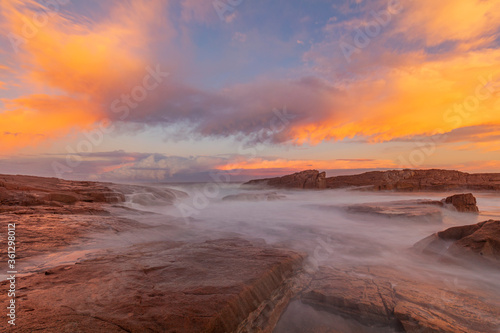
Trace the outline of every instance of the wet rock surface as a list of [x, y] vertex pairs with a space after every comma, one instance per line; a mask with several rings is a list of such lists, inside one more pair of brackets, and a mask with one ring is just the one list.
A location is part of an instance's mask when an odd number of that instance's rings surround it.
[[490, 220], [471, 225], [453, 227], [437, 233], [426, 238], [415, 244], [414, 249], [420, 252], [459, 259], [469, 262], [480, 261], [491, 261], [500, 269], [500, 221]]
[[348, 318], [354, 318], [367, 325], [391, 328], [398, 331], [415, 332], [497, 332], [500, 325], [500, 303], [495, 296], [480, 290], [471, 290], [465, 287], [455, 286], [446, 283], [442, 280], [421, 279], [414, 277], [410, 274], [401, 272], [390, 267], [356, 267], [331, 268], [322, 267], [313, 278], [310, 284], [302, 294], [301, 301], [322, 310], [340, 314]]
[[[33, 213], [27, 214], [15, 214], [11, 213], [0, 215], [0, 226], [5, 230], [8, 224], [15, 223], [17, 243], [16, 250], [16, 255], [17, 259], [25, 260], [29, 258], [58, 251], [58, 250], [71, 245], [76, 242], [89, 233], [110, 234], [116, 234], [120, 232], [146, 227], [134, 220], [106, 215], [70, 214]], [[0, 261], [3, 265], [6, 261], [7, 254], [3, 250], [0, 255]]]
[[[89, 232], [108, 233], [116, 233], [134, 228], [142, 228], [141, 224], [129, 219], [119, 218], [110, 214], [108, 210], [109, 204], [121, 202], [125, 198], [123, 194], [111, 188], [112, 184], [61, 180], [54, 178], [47, 178], [27, 176], [0, 175], [0, 226], [6, 229], [8, 223], [16, 223], [16, 237], [20, 240], [17, 246], [16, 255], [18, 259], [22, 259], [55, 251], [71, 244]], [[5, 264], [6, 253], [1, 251], [0, 258]]]
[[345, 208], [348, 213], [355, 214], [365, 214], [382, 218], [399, 219], [408, 219], [420, 222], [442, 223], [442, 211], [439, 205], [434, 204], [429, 201], [419, 200], [413, 201], [398, 201], [350, 205]]
[[100, 183], [84, 181], [71, 181], [54, 178], [14, 175], [0, 175], [0, 205], [21, 205], [30, 206], [47, 204], [53, 201], [65, 204], [72, 204], [77, 202], [102, 203], [117, 203], [122, 202], [126, 199], [122, 193], [115, 191], [110, 188], [111, 184]]
[[[284, 306], [273, 308], [284, 297], [285, 306], [290, 295], [284, 294], [275, 295], [300, 266], [303, 258], [300, 254], [290, 251], [254, 245], [242, 239], [220, 239], [200, 243], [160, 242], [137, 245], [124, 252], [112, 253], [97, 259], [85, 261], [74, 265], [59, 267], [23, 278], [22, 286], [18, 296], [18, 321], [15, 328], [17, 332], [51, 331], [59, 332], [219, 332], [246, 331], [245, 327], [252, 327], [252, 323], [246, 322], [246, 326], [239, 326], [251, 313], [259, 322], [260, 329], [270, 331]], [[277, 301], [259, 309], [260, 304], [273, 297]], [[257, 310], [265, 312], [262, 316], [253, 312]], [[4, 320], [0, 325], [4, 330], [6, 324]], [[0, 300], [4, 302], [5, 295], [0, 295]]]
[[359, 214], [366, 214], [386, 218], [394, 219], [394, 218], [415, 220], [421, 222], [442, 222], [443, 217], [442, 208], [468, 213], [478, 213], [479, 211], [475, 197], [470, 193], [466, 194], [458, 194], [445, 198], [440, 201], [434, 200], [413, 200], [393, 201], [374, 203], [369, 203], [350, 205], [344, 208], [348, 213]]

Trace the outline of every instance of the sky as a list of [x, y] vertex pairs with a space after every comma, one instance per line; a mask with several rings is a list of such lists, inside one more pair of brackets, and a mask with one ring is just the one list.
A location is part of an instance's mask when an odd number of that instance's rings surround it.
[[439, 168], [475, 172], [500, 172], [500, 0], [163, 0], [106, 1], [86, 0], [0, 0], [0, 173], [112, 181], [206, 181], [222, 175], [232, 181], [285, 174], [306, 169], [326, 170], [329, 175], [402, 168]]

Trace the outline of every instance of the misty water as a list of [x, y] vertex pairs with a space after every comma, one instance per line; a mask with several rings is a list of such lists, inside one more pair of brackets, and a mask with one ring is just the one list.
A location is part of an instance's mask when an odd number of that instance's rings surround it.
[[[179, 198], [175, 205], [162, 205], [158, 196], [148, 198], [142, 193], [129, 196], [128, 207], [149, 212], [154, 212], [161, 215], [147, 218], [143, 222], [164, 228], [164, 232], [155, 234], [153, 238], [189, 241], [200, 241], [225, 237], [241, 237], [307, 253], [311, 260], [305, 262], [313, 271], [319, 266], [330, 266], [353, 265], [357, 266], [374, 265], [394, 267], [403, 272], [411, 272], [411, 276], [420, 276], [426, 279], [440, 279], [452, 289], [457, 287], [473, 290], [486, 290], [494, 298], [500, 295], [500, 276], [498, 270], [482, 266], [480, 270], [458, 265], [445, 265], [429, 257], [415, 253], [411, 248], [418, 241], [434, 233], [452, 226], [471, 224], [490, 219], [500, 219], [499, 196], [491, 193], [475, 193], [481, 213], [477, 215], [441, 209], [443, 216], [442, 222], [430, 222], [424, 219], [372, 216], [368, 214], [349, 214], [345, 209], [347, 205], [425, 199], [439, 200], [454, 193], [406, 193], [333, 190], [316, 191], [261, 189], [245, 187], [238, 184], [226, 185], [222, 188], [205, 184], [174, 185], [160, 185], [156, 188], [168, 187], [185, 192], [188, 196]], [[370, 328], [335, 315], [314, 309], [297, 301], [292, 301], [274, 332], [299, 332], [312, 326], [334, 328], [343, 332], [387, 332], [393, 330], [388, 328]], [[273, 200], [265, 200], [270, 193]], [[228, 196], [232, 196], [232, 200], [223, 200]]]
[[[261, 189], [243, 187], [239, 184], [227, 184], [221, 187], [204, 184], [150, 184], [127, 196], [126, 209], [114, 208], [113, 213], [147, 224], [148, 228], [134, 230], [112, 235], [89, 235], [86, 242], [75, 245], [65, 250], [24, 263], [25, 272], [90, 258], [97, 255], [100, 251], [152, 241], [179, 241], [200, 242], [210, 239], [238, 237], [265, 243], [306, 253], [313, 261], [309, 268], [314, 271], [319, 266], [362, 265], [380, 265], [393, 267], [416, 276], [438, 278], [466, 288], [487, 290], [494, 298], [500, 295], [500, 270], [485, 267], [479, 270], [459, 265], [444, 265], [430, 258], [411, 251], [411, 247], [421, 239], [452, 226], [471, 224], [490, 219], [500, 220], [500, 196], [490, 193], [475, 193], [481, 213], [477, 215], [442, 209], [443, 221], [439, 223], [405, 218], [386, 218], [364, 214], [346, 213], [345, 206], [356, 204], [424, 199], [438, 200], [455, 193], [405, 193], [340, 190], [324, 190], [320, 191]], [[313, 309], [297, 301], [292, 301], [277, 327], [276, 332], [294, 332], [292, 328], [320, 323], [344, 332], [388, 332], [387, 328], [369, 328], [335, 315]], [[226, 196], [247, 194], [230, 200], [224, 200]], [[272, 192], [272, 200], [260, 200]], [[171, 198], [176, 198], [172, 205]]]

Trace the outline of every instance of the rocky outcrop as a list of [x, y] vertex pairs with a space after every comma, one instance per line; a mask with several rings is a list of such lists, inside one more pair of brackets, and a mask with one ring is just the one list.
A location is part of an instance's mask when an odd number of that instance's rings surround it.
[[375, 190], [418, 191], [448, 191], [464, 189], [473, 190], [500, 190], [500, 174], [470, 174], [457, 171], [433, 169], [429, 170], [407, 170], [378, 171], [349, 176], [340, 176], [327, 178], [327, 188], [360, 187], [366, 187], [366, 189]]
[[[457, 171], [433, 169], [429, 170], [414, 170], [406, 169], [404, 170], [378, 171], [364, 173], [356, 175], [329, 177], [329, 178], [320, 177], [317, 183], [313, 175], [320, 174], [318, 171], [312, 170], [305, 171], [282, 177], [257, 180], [253, 180], [245, 184], [265, 184], [276, 187], [299, 188], [330, 188], [334, 189], [341, 188], [353, 187], [361, 189], [378, 191], [383, 190], [406, 191], [446, 191], [467, 190], [496, 191], [500, 190], [500, 173], [471, 174]], [[326, 184], [323, 186], [323, 178]], [[310, 187], [304, 187], [305, 183]], [[306, 178], [312, 180], [305, 181]]]
[[377, 217], [400, 219], [408, 219], [421, 222], [442, 222], [443, 215], [442, 208], [452, 209], [461, 212], [479, 212], [476, 202], [476, 198], [470, 193], [466, 194], [459, 194], [448, 197], [440, 201], [434, 200], [414, 200], [394, 201], [374, 203], [368, 203], [349, 205], [345, 208], [348, 213], [357, 214], [365, 214]]
[[500, 306], [494, 297], [481, 290], [464, 289], [447, 285], [441, 280], [419, 280], [389, 267], [352, 267], [332, 268], [322, 267], [313, 278], [310, 284], [301, 296], [301, 301], [322, 310], [340, 314], [347, 317], [356, 319], [370, 326], [378, 326], [401, 330], [408, 332], [461, 332], [465, 333], [482, 332], [496, 332], [500, 324]]
[[[66, 211], [64, 207], [50, 207], [55, 213], [48, 211], [35, 212], [22, 210], [18, 212], [4, 213], [0, 215], [0, 227], [6, 230], [8, 224], [16, 223], [16, 238], [23, 241], [18, 242], [16, 249], [16, 258], [26, 262], [28, 258], [55, 252], [78, 242], [87, 235], [91, 233], [98, 233], [102, 235], [108, 234], [112, 235], [121, 232], [141, 229], [147, 227], [142, 224], [133, 220], [115, 217], [104, 211], [100, 210], [84, 210], [80, 215], [73, 211]], [[5, 263], [7, 256], [6, 250], [0, 253], [0, 263]]]
[[18, 205], [25, 206], [30, 206], [47, 204], [50, 202], [58, 202], [64, 204], [73, 204], [77, 202], [100, 203], [117, 203], [125, 201], [125, 196], [121, 193], [111, 188], [112, 184], [101, 183], [82, 181], [71, 181], [54, 178], [49, 178], [29, 176], [11, 175], [0, 175], [0, 205], [7, 205], [14, 206]]
[[479, 261], [483, 261], [492, 262], [496, 265], [500, 264], [500, 221], [489, 220], [478, 224], [455, 227], [450, 228], [430, 236], [416, 243], [413, 248], [419, 252], [460, 259], [473, 263]]
[[407, 219], [419, 222], [442, 223], [442, 211], [439, 206], [430, 201], [414, 200], [406, 200], [404, 201], [395, 201], [389, 202], [371, 203], [350, 205], [346, 207], [346, 212], [353, 214], [364, 214], [376, 217], [380, 217], [392, 219]]
[[[0, 175], [0, 226], [5, 231], [8, 223], [16, 223], [16, 238], [23, 240], [17, 244], [16, 258], [24, 260], [31, 257], [57, 251], [72, 244], [89, 233], [94, 232], [102, 234], [107, 233], [111, 234], [136, 228], [145, 227], [134, 220], [114, 217], [109, 213], [110, 203], [117, 203], [125, 200], [124, 195], [112, 188], [113, 184], [61, 180], [54, 178], [50, 178], [10, 175]], [[5, 262], [6, 252], [1, 252], [0, 256], [1, 262]]]
[[[292, 295], [286, 292], [288, 288], [280, 288], [291, 281], [303, 258], [299, 253], [263, 246], [257, 246], [241, 238], [212, 240], [201, 243], [160, 242], [137, 245], [124, 252], [111, 254], [74, 265], [59, 267], [22, 278], [22, 289], [18, 291], [18, 302], [16, 332], [50, 331], [55, 332], [231, 332], [238, 330], [243, 333], [257, 324], [259, 332], [271, 332], [282, 311]], [[0, 330], [5, 331], [7, 324], [5, 320], [0, 323]], [[0, 302], [5, 303], [6, 292], [0, 295]], [[0, 285], [5, 288], [5, 281]]]
[[476, 198], [470, 193], [466, 194], [459, 194], [448, 197], [442, 200], [446, 204], [451, 204], [457, 211], [462, 212], [467, 212], [478, 213], [479, 211], [477, 204]]
[[252, 180], [244, 184], [247, 185], [265, 185], [280, 188], [286, 188], [309, 189], [322, 189], [326, 188], [326, 173], [315, 170], [308, 170], [281, 177], [256, 180]]

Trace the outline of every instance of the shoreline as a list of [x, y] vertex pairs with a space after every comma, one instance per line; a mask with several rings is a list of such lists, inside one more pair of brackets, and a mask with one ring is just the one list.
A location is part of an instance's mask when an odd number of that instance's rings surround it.
[[[179, 224], [181, 218], [164, 214], [136, 210], [124, 204], [126, 198], [140, 204], [164, 202], [168, 206], [176, 200], [188, 200], [190, 195], [165, 188], [104, 183], [63, 181], [42, 179], [39, 184], [31, 183], [28, 188], [12, 182], [6, 185], [11, 193], [9, 204], [0, 206], [5, 212], [0, 220], [16, 219], [19, 230], [18, 239], [21, 245], [18, 260], [32, 266], [32, 271], [18, 274], [16, 283], [22, 284], [16, 316], [30, 322], [20, 332], [47, 327], [52, 317], [67, 318], [72, 322], [84, 314], [86, 319], [80, 323], [112, 332], [126, 331], [137, 332], [147, 327], [155, 332], [186, 325], [181, 318], [186, 315], [193, 330], [216, 332], [236, 331], [241, 332], [257, 328], [270, 332], [276, 327], [283, 327], [282, 317], [294, 321], [290, 311], [309, 304], [320, 311], [349, 317], [342, 325], [358, 325], [368, 333], [370, 325], [413, 327], [416, 313], [422, 313], [421, 300], [416, 295], [424, 293], [426, 302], [433, 304], [432, 314], [418, 325], [430, 328], [435, 317], [448, 316], [446, 311], [462, 311], [442, 299], [444, 295], [468, 304], [468, 312], [460, 314], [466, 318], [494, 315], [482, 323], [486, 332], [495, 324], [494, 313], [500, 314], [500, 306], [488, 299], [488, 294], [474, 286], [467, 293], [459, 287], [445, 283], [462, 271], [453, 263], [442, 263], [452, 271], [437, 272], [433, 265], [425, 268], [434, 259], [410, 251], [399, 260], [412, 260], [401, 267], [389, 267], [368, 258], [353, 266], [343, 261], [325, 266], [314, 264], [315, 253], [299, 252], [301, 247], [279, 242], [272, 244], [241, 232], [238, 237], [230, 230], [208, 229], [200, 218], [188, 225]], [[288, 194], [307, 198], [309, 191], [299, 192], [285, 190], [282, 196], [233, 195], [231, 202], [218, 199], [217, 204], [238, 205], [239, 200], [253, 200], [252, 205], [261, 205], [269, 199], [286, 202]], [[378, 291], [368, 296], [372, 300], [369, 307], [363, 308], [364, 300], [358, 288], [372, 288], [373, 283]], [[391, 214], [402, 203], [389, 192], [384, 192], [387, 196], [387, 213]], [[439, 325], [443, 328], [450, 324], [457, 328], [467, 324], [451, 316]], [[60, 293], [64, 308], [55, 308], [47, 302]], [[209, 311], [199, 318], [190, 314], [203, 305]], [[378, 198], [374, 192], [362, 200], [361, 211], [370, 206], [368, 198]], [[452, 216], [459, 216], [472, 220], [470, 213], [446, 212]], [[414, 269], [420, 265], [419, 276], [408, 275], [407, 269]], [[232, 187], [231, 192], [251, 193], [243, 187]], [[444, 224], [429, 225], [430, 230], [444, 230]], [[470, 279], [473, 286], [478, 280], [471, 276], [460, 280], [463, 285]], [[252, 303], [241, 313], [235, 305]], [[352, 304], [353, 308], [348, 311], [337, 304]], [[55, 261], [45, 266], [40, 262], [43, 258]], [[22, 205], [12, 205], [12, 198], [19, 198]], [[154, 308], [158, 309], [165, 319], [160, 320]], [[137, 299], [128, 297], [126, 290], [133, 293]], [[426, 192], [408, 194], [425, 197]], [[382, 214], [381, 226], [388, 225]], [[317, 197], [326, 192], [312, 191]], [[328, 247], [321, 247], [321, 251], [328, 254]], [[400, 287], [384, 289], [389, 284]], [[480, 294], [484, 301], [476, 300]], [[437, 192], [430, 197], [440, 197]], [[109, 193], [120, 190], [118, 194]]]

